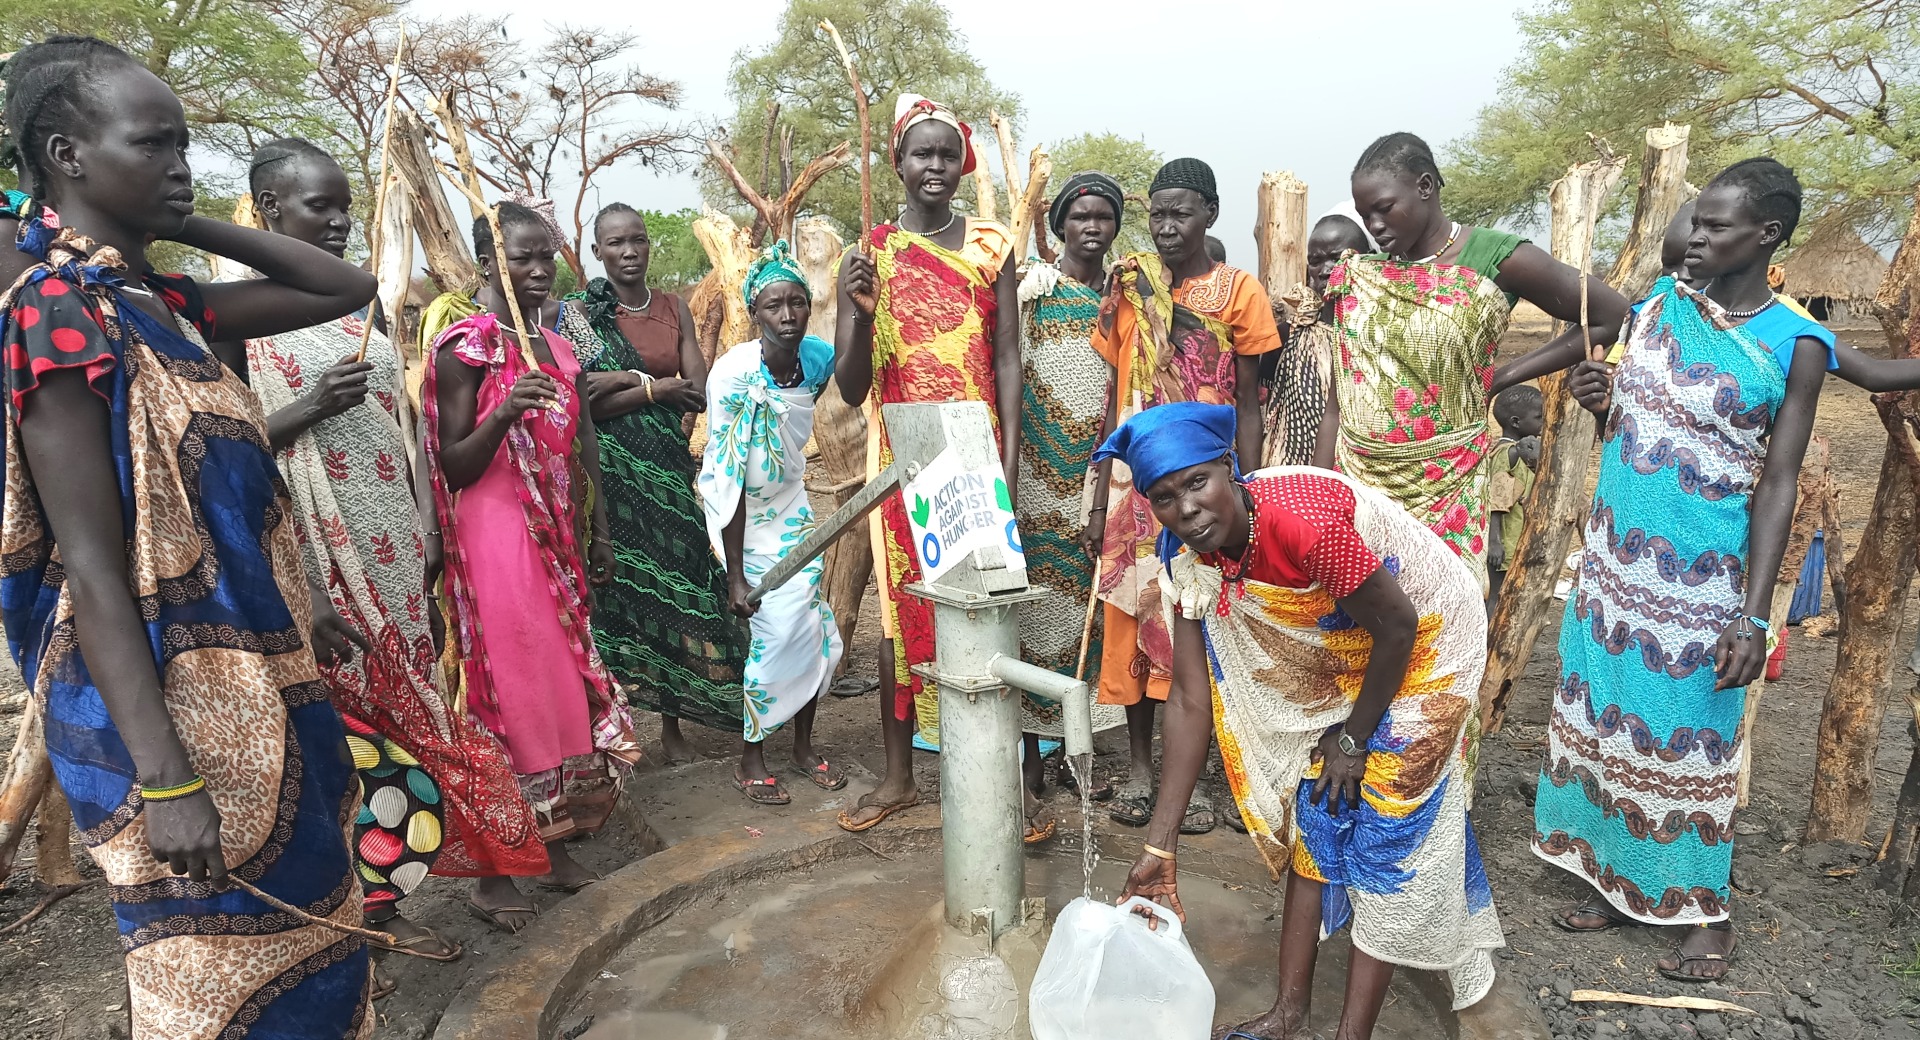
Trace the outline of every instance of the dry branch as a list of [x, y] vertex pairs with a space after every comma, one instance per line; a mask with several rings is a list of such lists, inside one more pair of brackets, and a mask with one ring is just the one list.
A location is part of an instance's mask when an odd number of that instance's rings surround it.
[[[391, 178], [388, 171], [388, 156], [391, 151], [393, 123], [406, 45], [406, 34], [403, 23], [398, 32], [395, 52], [385, 101], [380, 160], [375, 206], [368, 236], [373, 269], [377, 272], [381, 269]], [[371, 313], [364, 324], [359, 347], [355, 357], [355, 362], [364, 360], [374, 326]]]
[[854, 96], [861, 136], [860, 169], [860, 180], [862, 223], [858, 237], [862, 251], [874, 225], [871, 178], [872, 134], [869, 105], [856, 65], [839, 32], [830, 20], [822, 20], [818, 26], [830, 36], [847, 74]]
[[1306, 244], [1309, 233], [1307, 222], [1307, 185], [1289, 171], [1263, 173], [1258, 190], [1255, 233], [1260, 281], [1271, 299], [1276, 300], [1306, 279]]
[[428, 99], [429, 108], [440, 121], [443, 135], [454, 157], [454, 166], [458, 176], [450, 176], [455, 186], [468, 199], [472, 217], [477, 219], [489, 210], [484, 200], [484, 191], [462, 123], [454, 114], [451, 95], [430, 95]]
[[[1544, 400], [1544, 429], [1535, 484], [1525, 506], [1527, 522], [1517, 544], [1508, 550], [1510, 565], [1500, 601], [1490, 625], [1490, 652], [1480, 692], [1480, 707], [1484, 733], [1498, 732], [1513, 683], [1524, 673], [1531, 654], [1555, 602], [1552, 594], [1587, 497], [1585, 479], [1596, 429], [1591, 419], [1565, 389], [1565, 373], [1555, 373], [1539, 380]], [[1616, 157], [1574, 165], [1550, 192], [1553, 255], [1585, 273], [1585, 260], [1590, 257], [1594, 221], [1604, 199], [1620, 178], [1625, 161]]]
[[[806, 196], [822, 177], [849, 164], [851, 160], [851, 142], [844, 142], [810, 160], [778, 199], [768, 199], [747, 181], [720, 142], [710, 138], [706, 141], [710, 159], [729, 180], [738, 195], [755, 210], [758, 224], [768, 228], [774, 239], [791, 238], [794, 221]], [[750, 230], [748, 244], [752, 248], [752, 239]]]
[[1681, 996], [1658, 997], [1618, 992], [1580, 989], [1572, 992], [1569, 999], [1573, 1002], [1616, 1002], [1655, 1007], [1749, 1014], [1758, 1014], [1753, 1009], [1718, 999]]
[[1046, 207], [1046, 193], [1052, 170], [1052, 160], [1043, 149], [1036, 147], [1031, 154], [1027, 180], [1019, 197], [1015, 198], [1010, 231], [1016, 258], [1023, 256], [1029, 236], [1040, 221], [1038, 216]]

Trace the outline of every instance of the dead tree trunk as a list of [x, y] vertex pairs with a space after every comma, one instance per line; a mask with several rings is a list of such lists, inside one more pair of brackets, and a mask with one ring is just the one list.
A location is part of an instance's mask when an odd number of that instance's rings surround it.
[[[728, 179], [737, 192], [756, 212], [755, 227], [765, 225], [774, 239], [789, 238], [794, 219], [805, 197], [819, 179], [851, 162], [850, 143], [845, 142], [809, 161], [778, 198], [769, 199], [746, 180], [718, 141], [708, 139], [707, 144], [710, 159]], [[750, 230], [743, 241], [750, 259], [757, 240]], [[720, 264], [716, 257], [716, 270]]]
[[1920, 638], [1917, 639], [1906, 666], [1913, 682], [1906, 699], [1912, 716], [1909, 726], [1909, 736], [1913, 743], [1913, 750], [1896, 805], [1878, 885], [1911, 906], [1920, 907], [1920, 861]]
[[1626, 242], [1606, 280], [1630, 300], [1637, 300], [1649, 290], [1659, 274], [1661, 246], [1666, 229], [1685, 200], [1690, 125], [1667, 124], [1646, 130], [1635, 215]]
[[1044, 217], [1049, 201], [1046, 194], [1052, 171], [1052, 160], [1044, 150], [1036, 147], [1031, 153], [1028, 174], [1020, 195], [1013, 199], [1013, 210], [1010, 228], [1016, 257], [1023, 259], [1030, 239], [1038, 227], [1044, 223]]
[[36, 872], [41, 884], [51, 889], [82, 884], [85, 880], [76, 869], [71, 842], [73, 821], [69, 805], [57, 783], [49, 783], [36, 817]]
[[1309, 235], [1306, 184], [1289, 171], [1263, 173], [1258, 190], [1255, 232], [1259, 280], [1270, 298], [1276, 301], [1306, 279], [1306, 243]]
[[[1513, 682], [1524, 673], [1534, 646], [1552, 611], [1553, 590], [1586, 502], [1585, 476], [1591, 459], [1596, 424], [1564, 388], [1564, 372], [1541, 378], [1545, 424], [1535, 484], [1526, 505], [1527, 523], [1516, 545], [1509, 550], [1509, 568], [1499, 605], [1490, 624], [1490, 652], [1480, 692], [1480, 709], [1484, 733], [1498, 732]], [[1555, 257], [1583, 271], [1589, 266], [1594, 225], [1605, 199], [1623, 174], [1624, 160], [1611, 156], [1573, 166], [1551, 190], [1551, 243]]]
[[[867, 420], [863, 410], [847, 404], [835, 388], [830, 387], [817, 403], [813, 442], [818, 451], [818, 464], [810, 463], [807, 489], [815, 495], [821, 516], [843, 505], [865, 484]], [[798, 222], [794, 233], [796, 258], [806, 275], [816, 303], [809, 326], [814, 334], [831, 340], [837, 313], [837, 266], [844, 248], [841, 238], [827, 221], [809, 217]], [[867, 585], [873, 574], [872, 540], [856, 535], [843, 538], [828, 549], [823, 561], [823, 593], [833, 612], [845, 646], [851, 647]], [[842, 659], [841, 672], [847, 670], [852, 654]]]
[[[1772, 630], [1785, 637], [1786, 625], [1799, 574], [1810, 550], [1813, 535], [1837, 509], [1834, 503], [1836, 493], [1830, 473], [1830, 444], [1825, 436], [1814, 436], [1799, 476], [1797, 502], [1768, 616]], [[1743, 756], [1737, 784], [1737, 805], [1744, 808], [1748, 804], [1752, 760], [1751, 748], [1759, 705], [1766, 686], [1764, 675], [1747, 687], [1740, 740], [1749, 752]]]
[[422, 249], [427, 273], [441, 292], [471, 292], [479, 286], [478, 271], [471, 254], [466, 228], [453, 213], [442, 188], [423, 124], [410, 112], [400, 108], [394, 112], [395, 125], [391, 140], [392, 153], [387, 162], [391, 170], [397, 172], [409, 203], [408, 211]]
[[[1876, 396], [1875, 404], [1890, 435], [1873, 505], [1860, 544], [1847, 568], [1847, 592], [1841, 618], [1837, 665], [1823, 705], [1817, 745], [1810, 811], [1804, 838], [1809, 842], [1836, 839], [1856, 841], [1863, 837], [1871, 804], [1873, 772], [1891, 665], [1916, 564], [1916, 542], [1920, 531], [1920, 391]], [[1920, 243], [1920, 209], [1915, 216], [1875, 299], [1896, 354], [1920, 358]]]

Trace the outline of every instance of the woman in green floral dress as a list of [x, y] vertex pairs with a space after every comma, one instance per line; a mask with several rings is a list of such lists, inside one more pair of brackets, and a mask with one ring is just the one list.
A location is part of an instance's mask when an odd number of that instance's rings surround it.
[[[1356, 208], [1383, 253], [1351, 257], [1332, 272], [1328, 285], [1337, 333], [1336, 366], [1328, 406], [1338, 427], [1331, 453], [1339, 470], [1386, 493], [1432, 530], [1470, 565], [1486, 590], [1486, 459], [1492, 445], [1489, 398], [1503, 388], [1579, 363], [1586, 341], [1598, 347], [1614, 343], [1627, 312], [1627, 301], [1601, 280], [1586, 276], [1586, 331], [1581, 330], [1581, 274], [1516, 235], [1449, 222], [1438, 199], [1442, 182], [1429, 147], [1413, 134], [1397, 133], [1379, 139], [1364, 153], [1351, 178]], [[1560, 337], [1522, 358], [1495, 368], [1494, 356], [1515, 304], [1523, 298], [1570, 326]]]

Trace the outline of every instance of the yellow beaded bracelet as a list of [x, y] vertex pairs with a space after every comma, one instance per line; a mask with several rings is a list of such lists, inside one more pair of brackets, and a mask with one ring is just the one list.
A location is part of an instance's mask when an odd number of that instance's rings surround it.
[[196, 775], [192, 780], [179, 785], [168, 787], [149, 787], [142, 785], [139, 790], [144, 801], [153, 802], [175, 800], [186, 797], [204, 790], [206, 786], [204, 778]]

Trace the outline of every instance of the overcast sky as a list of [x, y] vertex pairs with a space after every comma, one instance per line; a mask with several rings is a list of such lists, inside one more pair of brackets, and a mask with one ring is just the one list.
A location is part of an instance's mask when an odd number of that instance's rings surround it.
[[[999, 87], [1019, 94], [1026, 109], [1022, 148], [1091, 131], [1141, 138], [1169, 158], [1191, 154], [1212, 164], [1223, 196], [1216, 230], [1237, 266], [1253, 267], [1254, 194], [1262, 171], [1289, 169], [1308, 183], [1314, 215], [1347, 198], [1347, 175], [1363, 147], [1380, 134], [1409, 129], [1438, 147], [1468, 130], [1477, 111], [1495, 98], [1501, 70], [1515, 58], [1520, 43], [1514, 17], [1523, 0], [1461, 0], [1442, 6], [1427, 0], [1366, 0], [1313, 4], [1229, 0], [1062, 2], [1055, 0], [971, 0], [947, 5], [971, 52]], [[571, 8], [570, 23], [629, 29], [641, 37], [633, 59], [646, 71], [681, 83], [687, 96], [680, 117], [720, 121], [731, 111], [725, 80], [735, 52], [769, 44], [785, 0], [700, 0]], [[633, 164], [596, 177], [598, 199], [663, 210], [700, 204], [693, 173], [660, 177]], [[430, 17], [468, 12], [511, 15], [515, 36], [537, 37], [541, 16], [504, 0], [415, 0], [413, 10]]]

